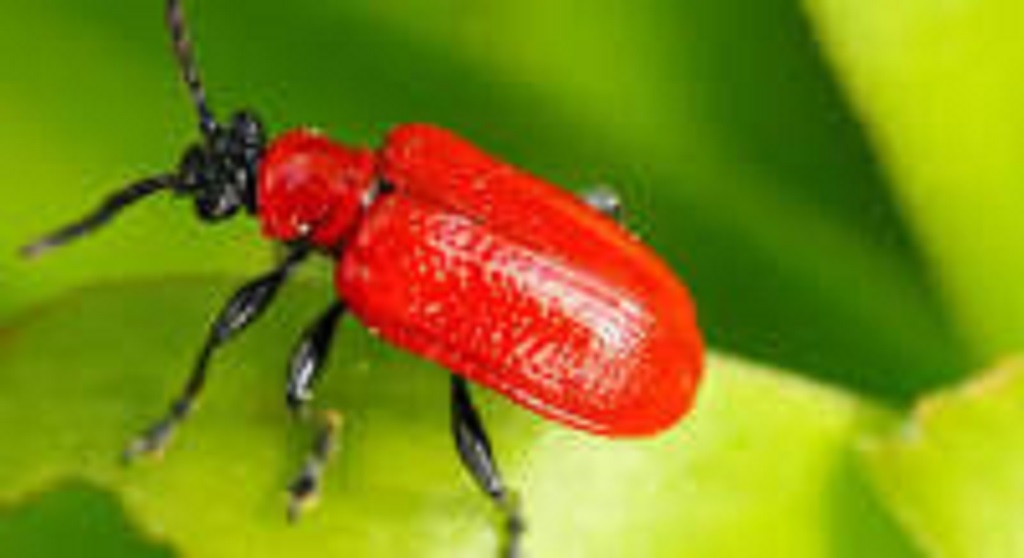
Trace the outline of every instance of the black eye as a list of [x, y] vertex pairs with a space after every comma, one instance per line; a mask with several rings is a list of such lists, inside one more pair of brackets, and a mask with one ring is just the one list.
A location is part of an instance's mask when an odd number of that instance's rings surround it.
[[177, 189], [184, 192], [193, 192], [201, 190], [203, 185], [207, 183], [206, 169], [208, 168], [208, 160], [206, 154], [202, 148], [197, 145], [193, 145], [184, 154], [179, 165], [179, 178]]
[[218, 221], [232, 216], [242, 206], [242, 201], [235, 190], [231, 188], [209, 188], [198, 192], [195, 198], [195, 209], [198, 216], [205, 221]]
[[265, 142], [263, 127], [259, 119], [254, 113], [247, 111], [239, 111], [232, 116], [231, 123], [231, 133], [233, 137], [247, 148], [260, 148]]

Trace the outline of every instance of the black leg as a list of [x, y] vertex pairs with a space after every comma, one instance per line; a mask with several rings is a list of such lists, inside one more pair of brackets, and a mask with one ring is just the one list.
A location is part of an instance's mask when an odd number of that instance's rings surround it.
[[187, 417], [206, 382], [208, 364], [216, 349], [257, 319], [273, 300], [280, 287], [297, 264], [309, 254], [308, 248], [300, 247], [291, 251], [284, 261], [271, 271], [247, 283], [235, 293], [214, 321], [191, 375], [180, 396], [174, 400], [166, 416], [146, 430], [128, 446], [124, 455], [126, 461], [130, 461], [142, 454], [159, 454], [166, 446], [176, 426]]
[[341, 301], [334, 303], [315, 320], [304, 332], [289, 361], [286, 400], [288, 407], [298, 415], [304, 406], [313, 398], [313, 388], [320, 377], [325, 363], [329, 355], [332, 337], [339, 319], [344, 315], [346, 308]]
[[320, 426], [314, 441], [313, 447], [297, 477], [289, 484], [288, 489], [290, 499], [287, 513], [289, 521], [295, 522], [299, 519], [303, 512], [317, 501], [323, 480], [324, 471], [336, 447], [337, 434], [341, 427], [342, 421], [340, 413], [333, 411], [325, 411], [322, 417]]
[[[313, 397], [313, 389], [322, 374], [329, 352], [334, 331], [339, 320], [345, 314], [345, 305], [340, 301], [332, 304], [303, 333], [289, 361], [286, 401], [295, 416], [302, 417], [305, 406]], [[300, 472], [288, 487], [290, 498], [288, 509], [289, 521], [297, 521], [304, 510], [308, 509], [318, 498], [325, 468], [336, 444], [335, 439], [341, 422], [340, 413], [328, 410], [324, 415], [312, 449]]]
[[461, 461], [482, 491], [487, 495], [504, 517], [505, 525], [505, 538], [502, 556], [506, 558], [516, 558], [520, 556], [520, 544], [525, 525], [519, 509], [518, 501], [507, 488], [503, 480], [492, 452], [491, 446], [478, 413], [472, 401], [466, 381], [459, 376], [451, 375], [451, 426]]
[[608, 186], [596, 186], [578, 194], [578, 196], [583, 202], [604, 215], [616, 221], [622, 221], [622, 205], [621, 200], [616, 192]]

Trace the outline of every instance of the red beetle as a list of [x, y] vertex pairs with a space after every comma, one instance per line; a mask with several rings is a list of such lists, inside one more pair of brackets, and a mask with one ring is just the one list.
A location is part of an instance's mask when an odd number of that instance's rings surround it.
[[[112, 195], [96, 212], [23, 249], [32, 256], [97, 228], [130, 203], [156, 192], [167, 191], [193, 199], [199, 218], [214, 223], [244, 209], [260, 219], [265, 236], [287, 244], [290, 253], [275, 269], [241, 287], [216, 319], [187, 386], [165, 417], [143, 433], [126, 451], [127, 457], [162, 449], [177, 423], [187, 416], [205, 381], [208, 362], [215, 349], [262, 314], [297, 263], [314, 252], [336, 258], [336, 301], [303, 334], [290, 364], [287, 401], [297, 411], [310, 399], [338, 319], [348, 310], [384, 339], [452, 370], [452, 426], [461, 459], [477, 482], [507, 517], [506, 555], [516, 555], [523, 521], [500, 476], [478, 414], [471, 401], [465, 379], [496, 390], [525, 408], [573, 427], [612, 437], [651, 435], [672, 425], [691, 407], [703, 367], [703, 347], [689, 294], [666, 265], [613, 219], [618, 203], [605, 192], [582, 200], [487, 155], [451, 133], [429, 125], [413, 124], [396, 127], [379, 150], [349, 148], [306, 128], [287, 132], [266, 145], [262, 126], [254, 115], [241, 111], [225, 126], [213, 119], [195, 67], [179, 1], [168, 0], [167, 15], [177, 56], [198, 112], [203, 140], [188, 148], [177, 172], [146, 179]], [[317, 490], [338, 422], [330, 418], [301, 474], [291, 486], [293, 515]]]

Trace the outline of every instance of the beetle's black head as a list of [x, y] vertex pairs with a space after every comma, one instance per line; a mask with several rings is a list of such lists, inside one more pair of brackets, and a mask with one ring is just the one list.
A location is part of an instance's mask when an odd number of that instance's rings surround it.
[[24, 256], [35, 256], [95, 230], [104, 225], [126, 207], [157, 192], [168, 191], [192, 198], [198, 217], [205, 222], [216, 222], [226, 219], [244, 208], [250, 214], [255, 213], [258, 165], [265, 148], [266, 138], [262, 124], [254, 114], [244, 111], [236, 113], [226, 124], [217, 123], [207, 103], [205, 91], [201, 83], [188, 36], [180, 0], [166, 0], [166, 16], [175, 55], [183, 78], [197, 112], [202, 140], [187, 148], [177, 171], [144, 179], [113, 192], [94, 212], [21, 249]]
[[252, 112], [240, 111], [234, 115], [226, 126], [216, 125], [204, 140], [189, 147], [182, 158], [172, 188], [176, 193], [193, 197], [196, 215], [205, 222], [215, 222], [228, 218], [244, 208], [250, 215], [256, 213], [256, 193], [258, 166], [266, 145], [266, 136], [260, 120]]

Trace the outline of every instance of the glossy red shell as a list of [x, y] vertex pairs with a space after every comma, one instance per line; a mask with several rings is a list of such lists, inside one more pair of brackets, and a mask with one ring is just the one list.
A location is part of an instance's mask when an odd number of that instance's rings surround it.
[[574, 427], [610, 436], [635, 436], [652, 434], [673, 425], [692, 405], [703, 368], [703, 346], [689, 294], [657, 256], [617, 224], [578, 201], [574, 196], [494, 159], [449, 132], [425, 125], [406, 125], [395, 130], [376, 157], [376, 175], [394, 188], [351, 222], [335, 277], [338, 294], [364, 323], [392, 343], [438, 363], [478, 383], [496, 390], [528, 409]]

